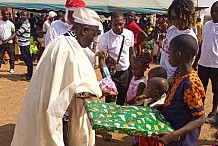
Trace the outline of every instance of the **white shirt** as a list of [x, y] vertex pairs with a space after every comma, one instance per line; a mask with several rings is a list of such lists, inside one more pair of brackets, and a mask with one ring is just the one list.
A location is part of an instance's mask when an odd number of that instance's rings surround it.
[[167, 73], [167, 78], [169, 79], [175, 72], [177, 68], [178, 67], [172, 67], [169, 63], [169, 45], [171, 40], [175, 37], [182, 34], [185, 34], [193, 36], [196, 40], [197, 42], [197, 37], [193, 30], [191, 29], [190, 31], [189, 29], [185, 30], [180, 30], [176, 27], [175, 26], [171, 26], [168, 30], [167, 32], [166, 39], [164, 42], [163, 49], [162, 51], [161, 49], [161, 55], [160, 66], [166, 69]]
[[[10, 36], [11, 38], [12, 32], [13, 31], [15, 31], [15, 25], [9, 20], [6, 21], [0, 20], [0, 37], [1, 39], [0, 40], [7, 40]], [[13, 40], [9, 40], [8, 43], [13, 43]], [[2, 41], [0, 41], [0, 44], [2, 44]]]
[[120, 50], [123, 38], [123, 34], [125, 37], [123, 48], [119, 62], [117, 66], [117, 71], [123, 71], [128, 69], [130, 64], [129, 57], [129, 49], [134, 46], [134, 36], [133, 32], [129, 30], [124, 28], [123, 33], [120, 35], [115, 34], [112, 29], [102, 35], [99, 41], [99, 50], [103, 51], [107, 51], [109, 55], [110, 56], [116, 60], [117, 60]]
[[62, 35], [63, 34], [67, 33], [70, 28], [70, 25], [66, 23], [64, 23], [64, 22], [60, 20], [55, 20], [57, 21], [52, 22], [50, 27], [48, 29], [46, 33], [45, 40], [45, 46], [47, 46], [51, 40], [52, 40], [58, 36]]
[[43, 24], [43, 31], [47, 32], [47, 31], [51, 24], [49, 20], [46, 20]]
[[203, 41], [202, 43], [201, 54], [199, 62], [199, 65], [201, 65], [205, 67], [218, 68], [218, 23], [213, 23], [212, 19], [211, 21], [208, 22], [204, 24], [202, 36]]

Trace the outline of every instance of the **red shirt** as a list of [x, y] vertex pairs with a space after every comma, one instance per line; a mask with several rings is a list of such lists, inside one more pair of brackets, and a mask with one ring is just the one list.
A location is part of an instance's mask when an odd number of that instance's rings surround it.
[[142, 29], [137, 25], [135, 21], [133, 21], [130, 23], [125, 25], [125, 28], [131, 30], [133, 32], [134, 36], [134, 44], [137, 44], [137, 40], [139, 35], [142, 31]]

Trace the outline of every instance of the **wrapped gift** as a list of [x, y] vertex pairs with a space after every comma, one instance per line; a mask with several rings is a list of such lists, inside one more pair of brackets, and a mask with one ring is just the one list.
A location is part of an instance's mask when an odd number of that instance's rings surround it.
[[116, 105], [112, 103], [105, 103], [98, 101], [90, 100], [92, 101], [85, 101], [85, 105], [88, 116], [94, 130], [104, 130], [110, 132], [125, 133], [129, 135], [136, 135], [141, 136], [152, 137], [156, 134], [160, 132], [171, 132], [174, 130], [173, 129], [160, 113], [156, 110], [149, 107], [143, 108], [145, 107], [135, 106], [122, 106]]

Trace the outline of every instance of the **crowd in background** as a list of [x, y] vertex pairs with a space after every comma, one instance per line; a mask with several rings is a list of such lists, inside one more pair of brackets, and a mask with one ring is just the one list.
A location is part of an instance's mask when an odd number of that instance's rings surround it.
[[[140, 19], [136, 19], [136, 12], [130, 10], [126, 16], [121, 12], [113, 12], [110, 20], [99, 23], [100, 18], [97, 13], [91, 10], [83, 8], [78, 8], [73, 15], [73, 24], [69, 18], [65, 23], [64, 13], [51, 11], [45, 16], [35, 16], [26, 12], [17, 13], [13, 23], [7, 16], [9, 15], [6, 11], [2, 11], [3, 19], [10, 23], [11, 28], [10, 33], [15, 34], [6, 40], [2, 39], [1, 47], [9, 51], [10, 61], [10, 72], [14, 74], [14, 60], [8, 44], [12, 44], [11, 40], [15, 39], [15, 48], [20, 48], [22, 58], [27, 67], [27, 74], [24, 75], [30, 80], [33, 72], [33, 62], [38, 62], [45, 48], [48, 49], [43, 57], [46, 61], [40, 62], [36, 73], [31, 81], [30, 87], [36, 84], [38, 88], [37, 97], [31, 94], [31, 88], [29, 88], [28, 96], [33, 99], [37, 98], [38, 102], [42, 100], [49, 100], [58, 97], [62, 88], [75, 83], [74, 79], [80, 81], [80, 77], [94, 85], [89, 87], [100, 91], [94, 71], [91, 65], [96, 56], [103, 60], [111, 74], [111, 78], [115, 84], [118, 92], [117, 96], [107, 95], [106, 93], [105, 102], [109, 103], [114, 102], [119, 105], [145, 106], [146, 102], [146, 98], [151, 100], [147, 106], [150, 106], [156, 96], [160, 97], [153, 102], [160, 101], [164, 95], [161, 107], [161, 111], [166, 120], [172, 125], [175, 130], [174, 132], [168, 132], [158, 133], [159, 138], [133, 137], [133, 146], [143, 146], [153, 143], [152, 145], [158, 145], [183, 146], [185, 142], [189, 146], [193, 146], [197, 144], [198, 138], [201, 131], [200, 128], [205, 121], [211, 124], [216, 122], [217, 118], [218, 97], [217, 88], [217, 53], [216, 55], [217, 48], [218, 16], [218, 2], [214, 3], [211, 10], [212, 20], [205, 24], [205, 30], [202, 36], [202, 27], [201, 20], [198, 18], [196, 23], [194, 5], [191, 0], [185, 0], [177, 1], [173, 1], [168, 10], [168, 18], [160, 16], [155, 19], [153, 15], [141, 15]], [[72, 143], [76, 142], [81, 143], [85, 140], [95, 142], [82, 137], [93, 137], [87, 132], [90, 125], [84, 128], [88, 121], [81, 123], [80, 116], [76, 117], [68, 116], [69, 120], [63, 121], [67, 116], [71, 100], [68, 100], [68, 105], [63, 104], [64, 108], [62, 112], [57, 108], [51, 109], [52, 112], [60, 112], [61, 117], [58, 115], [59, 124], [64, 127], [66, 123], [72, 124], [71, 129], [63, 130], [61, 133], [66, 144], [65, 137], [67, 132], [76, 133], [75, 131], [82, 133], [80, 136], [68, 137]], [[204, 102], [206, 96], [206, 91], [209, 78], [212, 82], [213, 98], [213, 106], [211, 111], [205, 119]], [[28, 98], [26, 103], [26, 109], [21, 117], [15, 130], [14, 144], [19, 138], [15, 137], [19, 135], [19, 128], [25, 131], [26, 129], [22, 129], [23, 119], [29, 121], [25, 117], [26, 113], [30, 114], [28, 103], [36, 104]], [[157, 75], [148, 75], [148, 81], [145, 74], [150, 62], [155, 63], [160, 63], [160, 67], [155, 71]], [[152, 95], [146, 95], [151, 84], [152, 79], [156, 82], [167, 83], [167, 89], [155, 89], [156, 85], [152, 87]], [[75, 106], [70, 107], [76, 109], [78, 105], [83, 112], [81, 116], [87, 116], [83, 109], [83, 101], [78, 99], [72, 101]], [[48, 87], [48, 94], [41, 85], [45, 85], [43, 80], [44, 76], [49, 77], [50, 83]], [[59, 100], [63, 102], [62, 98], [69, 98], [62, 95], [67, 95], [71, 98], [78, 94], [71, 95], [72, 92], [64, 90], [67, 94], [61, 94]], [[84, 10], [96, 14], [88, 17], [89, 23], [82, 19], [90, 14], [83, 12]], [[103, 139], [108, 140], [112, 140], [112, 134], [107, 131]], [[90, 97], [86, 90], [79, 93], [78, 97], [86, 96], [84, 98]], [[48, 96], [58, 85], [60, 91], [54, 93], [56, 96]], [[84, 66], [86, 66], [93, 75], [86, 79], [87, 71]], [[94, 39], [95, 48], [91, 47], [91, 43]], [[87, 129], [86, 133], [82, 131], [79, 128]], [[47, 73], [43, 67], [50, 69]], [[53, 77], [58, 81], [53, 83]], [[74, 126], [79, 123], [84, 126]], [[39, 132], [49, 132], [46, 129]], [[39, 138], [38, 142], [45, 142]], [[142, 103], [136, 100], [141, 98]], [[34, 135], [36, 134], [28, 130], [27, 131]], [[39, 122], [34, 116], [33, 120]], [[163, 70], [165, 75], [160, 75]], [[195, 71], [198, 65], [198, 73]], [[162, 83], [160, 87], [166, 87]], [[39, 113], [45, 115], [44, 111]], [[67, 61], [62, 64], [62, 60]], [[58, 140], [63, 143], [63, 139]], [[31, 139], [26, 141], [31, 143]], [[94, 52], [90, 53], [91, 48]], [[59, 108], [59, 102], [56, 104]], [[198, 49], [202, 45], [202, 49]], [[90, 49], [86, 49], [89, 45]], [[81, 102], [76, 103], [77, 100]]]

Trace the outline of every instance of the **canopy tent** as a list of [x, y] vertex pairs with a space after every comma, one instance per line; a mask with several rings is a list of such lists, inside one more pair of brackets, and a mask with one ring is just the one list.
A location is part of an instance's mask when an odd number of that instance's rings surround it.
[[[115, 10], [120, 10], [124, 12], [126, 12], [130, 10], [134, 10], [139, 13], [157, 13], [161, 14], [166, 13], [167, 9], [171, 3], [173, 1], [171, 0], [84, 0], [86, 4], [87, 7], [92, 9], [98, 12], [107, 12], [105, 13], [111, 12]], [[4, 6], [9, 7], [20, 9], [35, 10], [47, 10], [45, 11], [56, 10], [54, 11], [64, 10], [64, 8], [65, 0], [14, 0], [0, 0], [0, 6]]]

